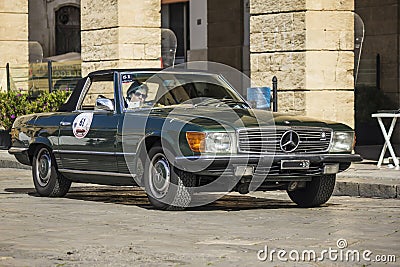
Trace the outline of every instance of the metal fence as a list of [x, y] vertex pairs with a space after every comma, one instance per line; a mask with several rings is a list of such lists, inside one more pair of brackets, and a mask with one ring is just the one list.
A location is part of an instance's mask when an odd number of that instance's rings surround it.
[[80, 59], [75, 61], [56, 62], [52, 61], [37, 63], [31, 63], [26, 65], [14, 66], [7, 63], [6, 68], [7, 90], [19, 90], [28, 91], [33, 96], [38, 96], [42, 91], [50, 92], [57, 90], [73, 90], [78, 80], [82, 77], [81, 70], [81, 63]]

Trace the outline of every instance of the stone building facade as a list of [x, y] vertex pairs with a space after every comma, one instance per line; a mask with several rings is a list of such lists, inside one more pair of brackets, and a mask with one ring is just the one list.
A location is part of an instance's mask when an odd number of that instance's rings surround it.
[[97, 70], [101, 68], [139, 68], [160, 67], [161, 47], [161, 20], [160, 9], [161, 5], [160, 0], [106, 0], [101, 2], [89, 0], [81, 0], [82, 20], [82, 71], [83, 75], [93, 70]]
[[324, 118], [344, 122], [350, 125], [354, 124], [354, 80], [353, 76], [354, 60], [354, 30], [353, 20], [354, 2], [350, 0], [346, 1], [326, 0], [322, 1], [312, 0], [301, 0], [297, 1], [283, 0], [279, 1], [259, 0], [251, 0], [250, 36], [251, 66], [251, 77], [254, 82], [261, 83], [276, 75], [278, 79], [280, 90], [279, 99], [283, 110], [290, 111], [310, 116]]
[[0, 3], [0, 74], [0, 89], [5, 90], [7, 84], [6, 77], [6, 64], [8, 63], [12, 66], [20, 66], [24, 72], [28, 73], [28, 68], [27, 64], [29, 56], [28, 45], [28, 1], [24, 0], [6, 1], [2, 0]]
[[186, 4], [184, 20], [188, 20], [189, 33], [185, 38], [187, 53], [186, 60], [203, 60], [216, 61], [236, 68], [250, 75], [254, 86], [270, 86], [272, 77], [277, 76], [279, 83], [279, 110], [310, 116], [339, 121], [354, 126], [354, 11], [359, 12], [366, 24], [365, 53], [381, 51], [382, 73], [382, 89], [400, 105], [399, 78], [400, 6], [397, 0], [300, 0], [296, 1], [288, 0], [122, 0], [31, 0], [17, 0], [0, 2], [0, 17], [2, 22], [0, 26], [0, 62], [1, 80], [4, 81], [5, 64], [18, 65], [26, 64], [29, 58], [28, 41], [37, 41], [42, 44], [44, 56], [52, 56], [55, 52], [55, 12], [65, 5], [80, 7], [82, 75], [99, 68], [125, 68], [160, 67], [161, 47], [161, 28], [166, 22], [165, 15], [169, 11], [164, 7], [174, 8], [174, 4], [182, 3]]
[[[63, 46], [61, 42], [65, 42], [66, 40], [61, 39], [57, 36], [60, 30], [60, 25], [71, 26], [76, 25], [80, 32], [80, 20], [79, 16], [80, 6], [80, 0], [29, 0], [29, 18], [28, 22], [29, 36], [29, 41], [35, 41], [39, 42], [43, 50], [43, 56], [44, 58], [58, 54], [64, 51], [57, 51], [57, 46]], [[66, 8], [74, 8], [79, 12], [74, 16], [71, 14], [67, 14], [68, 18], [63, 14], [57, 14]], [[64, 31], [59, 33], [64, 35], [68, 38], [72, 38], [69, 34]], [[79, 52], [78, 50], [73, 52]]]

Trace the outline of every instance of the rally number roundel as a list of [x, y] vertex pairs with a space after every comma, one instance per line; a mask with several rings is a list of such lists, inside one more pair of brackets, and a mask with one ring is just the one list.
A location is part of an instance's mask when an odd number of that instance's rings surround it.
[[74, 136], [79, 139], [83, 138], [86, 136], [90, 129], [93, 117], [93, 113], [80, 113], [74, 120], [72, 126]]

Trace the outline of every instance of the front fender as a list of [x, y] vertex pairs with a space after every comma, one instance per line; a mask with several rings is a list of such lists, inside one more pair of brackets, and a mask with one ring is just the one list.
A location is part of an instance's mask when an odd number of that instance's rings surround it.
[[44, 145], [48, 147], [53, 150], [54, 148], [54, 146], [52, 142], [46, 137], [43, 137], [40, 136], [33, 138], [31, 144], [30, 142], [30, 147], [40, 145]]
[[176, 152], [172, 144], [174, 144], [173, 138], [167, 134], [162, 134], [161, 131], [155, 131], [145, 135], [138, 143], [137, 152], [139, 154], [143, 151], [147, 151], [157, 142], [161, 142], [161, 144], [165, 146], [165, 145], [168, 146], [168, 149], [175, 153]]

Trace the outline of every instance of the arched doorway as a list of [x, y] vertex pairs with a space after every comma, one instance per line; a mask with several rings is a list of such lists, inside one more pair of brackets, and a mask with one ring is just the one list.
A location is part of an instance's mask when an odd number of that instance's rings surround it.
[[63, 6], [55, 12], [56, 20], [55, 30], [56, 44], [56, 55], [62, 54], [70, 52], [81, 52], [80, 22], [80, 8], [73, 6]]

